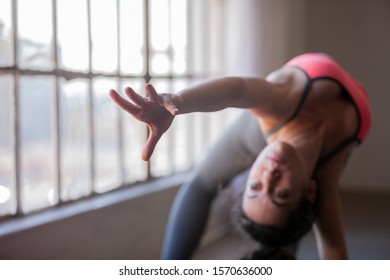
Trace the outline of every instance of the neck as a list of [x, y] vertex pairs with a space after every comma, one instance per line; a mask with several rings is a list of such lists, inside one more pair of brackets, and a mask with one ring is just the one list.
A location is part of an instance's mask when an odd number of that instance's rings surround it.
[[321, 129], [313, 129], [311, 132], [307, 131], [302, 133], [291, 135], [284, 137], [282, 136], [277, 139], [283, 141], [292, 146], [302, 158], [303, 164], [307, 173], [310, 177], [314, 173], [317, 163], [320, 157], [323, 141], [324, 138], [322, 136]]
[[322, 144], [322, 137], [316, 136], [318, 137], [314, 137], [313, 136], [309, 137], [304, 138], [306, 139], [301, 139], [294, 142], [290, 143], [297, 151], [302, 157], [303, 159], [303, 163], [305, 167], [306, 170], [311, 177], [314, 172], [317, 164], [317, 163], [320, 157], [321, 148]]

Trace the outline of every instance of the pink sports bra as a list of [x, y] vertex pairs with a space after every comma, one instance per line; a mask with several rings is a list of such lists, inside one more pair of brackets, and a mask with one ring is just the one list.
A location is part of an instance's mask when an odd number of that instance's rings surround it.
[[339, 84], [343, 91], [351, 97], [354, 106], [357, 112], [359, 122], [357, 131], [351, 136], [338, 145], [328, 154], [319, 159], [318, 165], [322, 165], [335, 155], [352, 143], [357, 141], [359, 143], [365, 140], [370, 130], [372, 121], [372, 115], [367, 93], [360, 83], [356, 81], [353, 77], [329, 56], [325, 54], [317, 53], [306, 53], [298, 56], [292, 59], [283, 66], [286, 67], [296, 67], [303, 71], [308, 80], [301, 99], [293, 114], [285, 121], [272, 129], [266, 133], [265, 137], [268, 137], [276, 132], [286, 124], [295, 118], [299, 113], [310, 91], [312, 83], [317, 80], [324, 79], [331, 80]]

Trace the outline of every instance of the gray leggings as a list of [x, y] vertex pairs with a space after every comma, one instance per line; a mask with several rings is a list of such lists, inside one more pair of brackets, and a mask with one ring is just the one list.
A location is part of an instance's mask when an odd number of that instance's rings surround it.
[[217, 195], [219, 187], [224, 185], [234, 177], [251, 166], [261, 151], [266, 146], [266, 142], [262, 134], [255, 116], [246, 111], [222, 136], [198, 168], [190, 182], [182, 187], [179, 191], [172, 207], [167, 227], [161, 259], [189, 259], [192, 255], [198, 244], [204, 230], [208, 217], [210, 206], [215, 196]]

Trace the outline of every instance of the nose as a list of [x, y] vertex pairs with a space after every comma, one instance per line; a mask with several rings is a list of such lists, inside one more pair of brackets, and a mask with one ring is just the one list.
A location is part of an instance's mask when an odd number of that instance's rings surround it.
[[264, 178], [266, 182], [270, 184], [271, 183], [277, 181], [281, 176], [280, 170], [278, 169], [278, 165], [276, 162], [272, 162], [269, 167], [264, 169]]

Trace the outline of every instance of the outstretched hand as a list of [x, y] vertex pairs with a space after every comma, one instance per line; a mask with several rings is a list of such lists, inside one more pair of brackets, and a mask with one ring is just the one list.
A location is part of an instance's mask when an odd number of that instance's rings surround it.
[[150, 132], [142, 154], [142, 159], [148, 161], [152, 154], [157, 143], [161, 137], [168, 129], [171, 125], [175, 116], [179, 113], [178, 109], [173, 102], [171, 94], [163, 94], [159, 95], [151, 84], [146, 84], [145, 89], [148, 97], [145, 98], [138, 94], [130, 87], [125, 88], [125, 93], [132, 102], [129, 101], [119, 95], [115, 90], [111, 89], [109, 93], [114, 102], [138, 120], [147, 124]]

